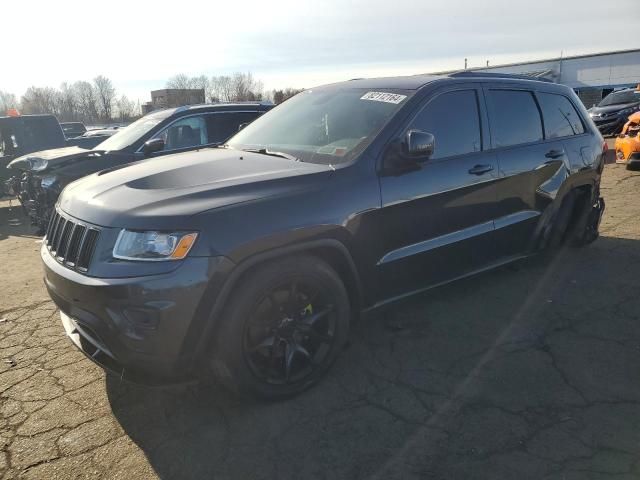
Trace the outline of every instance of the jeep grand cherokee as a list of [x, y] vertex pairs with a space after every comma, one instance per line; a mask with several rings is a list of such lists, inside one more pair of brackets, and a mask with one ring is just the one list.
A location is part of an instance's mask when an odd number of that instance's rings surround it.
[[66, 334], [93, 360], [127, 379], [147, 382], [213, 374], [238, 391], [268, 398], [280, 398], [297, 393], [313, 384], [327, 371], [347, 340], [350, 322], [356, 315], [411, 294], [495, 267], [565, 242], [581, 246], [595, 239], [602, 210], [599, 189], [604, 141], [574, 93], [562, 85], [487, 74], [456, 74], [445, 77], [420, 76], [355, 80], [306, 90], [260, 117], [219, 148], [179, 154], [101, 172], [72, 183], [62, 192], [41, 250], [48, 290], [60, 309]]

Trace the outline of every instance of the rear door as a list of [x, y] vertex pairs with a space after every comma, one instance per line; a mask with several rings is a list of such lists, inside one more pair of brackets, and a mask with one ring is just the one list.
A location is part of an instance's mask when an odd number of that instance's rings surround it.
[[[550, 140], [561, 140], [563, 144], [571, 169], [576, 170], [590, 163], [593, 158], [600, 152], [592, 151], [591, 138], [587, 133], [584, 123], [572, 101], [561, 93], [538, 91], [536, 95], [543, 114], [545, 137]], [[547, 191], [555, 192], [559, 185], [551, 190], [547, 187]]]
[[496, 203], [495, 185], [499, 175], [495, 154], [487, 150], [486, 123], [481, 101], [482, 90], [472, 84], [440, 90], [425, 101], [414, 117], [398, 134], [401, 139], [410, 128], [432, 133], [435, 138], [435, 151], [431, 158], [417, 164], [412, 170], [385, 174], [380, 177], [382, 204], [378, 247], [380, 254], [377, 263], [383, 297], [390, 297], [448, 280], [477, 269], [490, 262], [493, 257], [492, 237]]
[[491, 133], [491, 142], [497, 156], [499, 166], [500, 186], [498, 190], [496, 226], [496, 247], [501, 257], [509, 257], [523, 254], [533, 247], [534, 234], [541, 214], [551, 199], [537, 188], [552, 178], [562, 167], [568, 157], [562, 141], [558, 139], [545, 139], [541, 112], [533, 90], [514, 88], [509, 85], [497, 84], [484, 86]]
[[223, 112], [212, 114], [207, 116], [207, 128], [210, 143], [223, 143], [238, 132], [240, 128], [256, 119], [263, 112], [251, 111], [244, 112]]

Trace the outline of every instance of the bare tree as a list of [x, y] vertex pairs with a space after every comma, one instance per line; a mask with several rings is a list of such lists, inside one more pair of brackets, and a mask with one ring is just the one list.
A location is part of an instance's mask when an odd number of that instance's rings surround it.
[[[199, 89], [203, 91], [204, 95], [204, 101], [206, 102], [208, 98], [209, 82], [206, 76], [190, 77], [184, 74], [179, 74], [170, 78], [166, 83], [166, 88], [182, 90], [193, 89]], [[176, 101], [183, 106], [193, 102], [193, 96], [187, 92], [179, 93], [176, 96]]]
[[166, 88], [173, 89], [187, 89], [192, 88], [192, 82], [190, 77], [185, 74], [179, 74], [170, 78], [166, 83]]
[[136, 107], [135, 104], [124, 95], [122, 95], [117, 102], [118, 118], [123, 122], [129, 121], [136, 115], [135, 111]]
[[217, 102], [226, 102], [231, 101], [232, 95], [232, 78], [228, 76], [215, 76], [211, 78], [211, 95], [212, 101]]
[[18, 107], [17, 99], [15, 95], [7, 92], [0, 91], [0, 115], [4, 115], [7, 110]]
[[115, 89], [112, 84], [111, 80], [99, 74], [94, 80], [94, 85], [98, 101], [98, 111], [99, 115], [103, 120], [109, 122], [112, 118], [112, 111], [114, 102], [116, 95]]
[[41, 88], [39, 87], [29, 87], [21, 99], [21, 108], [24, 114], [43, 114], [47, 113], [56, 115], [58, 112], [58, 93], [55, 89], [48, 87]]
[[64, 81], [61, 86], [57, 96], [58, 105], [57, 107], [58, 119], [62, 121], [76, 121], [79, 119], [79, 115], [76, 97], [72, 88]]
[[243, 73], [238, 72], [233, 74], [232, 83], [232, 101], [251, 101], [262, 100], [263, 92], [262, 94], [263, 87], [262, 82], [255, 80], [251, 72]]
[[192, 77], [191, 82], [191, 88], [201, 89], [204, 90], [205, 98], [205, 102], [211, 102], [211, 83], [206, 75], [201, 75], [196, 77]]
[[262, 100], [263, 96], [263, 85], [261, 81], [255, 79], [251, 72], [245, 73], [236, 72], [231, 76], [215, 76], [211, 78], [210, 85], [210, 99], [213, 101], [229, 102], [238, 101], [253, 101]]
[[77, 81], [71, 87], [74, 95], [80, 120], [87, 122], [95, 122], [98, 118], [97, 98], [96, 95], [95, 90], [92, 84], [86, 81]]
[[275, 104], [279, 104], [305, 90], [303, 89], [297, 89], [288, 87], [282, 90], [273, 90], [271, 95], [272, 99]]

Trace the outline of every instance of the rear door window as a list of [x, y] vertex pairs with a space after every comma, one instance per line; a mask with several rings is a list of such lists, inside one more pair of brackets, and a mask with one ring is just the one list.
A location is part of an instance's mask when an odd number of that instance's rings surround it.
[[479, 113], [476, 90], [462, 90], [442, 94], [430, 101], [411, 123], [409, 129], [417, 129], [433, 134], [435, 138], [435, 147], [433, 159], [478, 152], [482, 149]]
[[545, 132], [546, 138], [560, 138], [584, 133], [584, 126], [580, 117], [574, 107], [568, 99], [561, 95], [545, 93], [538, 93], [538, 99], [543, 113]]
[[241, 125], [249, 123], [259, 116], [262, 112], [220, 112], [207, 115], [206, 121], [207, 125], [207, 130], [210, 143], [222, 143], [234, 135], [239, 131]]
[[516, 90], [489, 90], [487, 97], [488, 109], [490, 118], [491, 132], [495, 148], [506, 147], [540, 141], [544, 138], [540, 113], [532, 92]]

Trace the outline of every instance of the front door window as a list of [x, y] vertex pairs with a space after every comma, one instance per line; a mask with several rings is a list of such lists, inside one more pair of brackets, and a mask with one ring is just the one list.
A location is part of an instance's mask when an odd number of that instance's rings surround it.
[[207, 130], [203, 116], [191, 116], [179, 120], [172, 124], [157, 135], [155, 138], [162, 138], [165, 144], [164, 151], [176, 150], [208, 144]]

